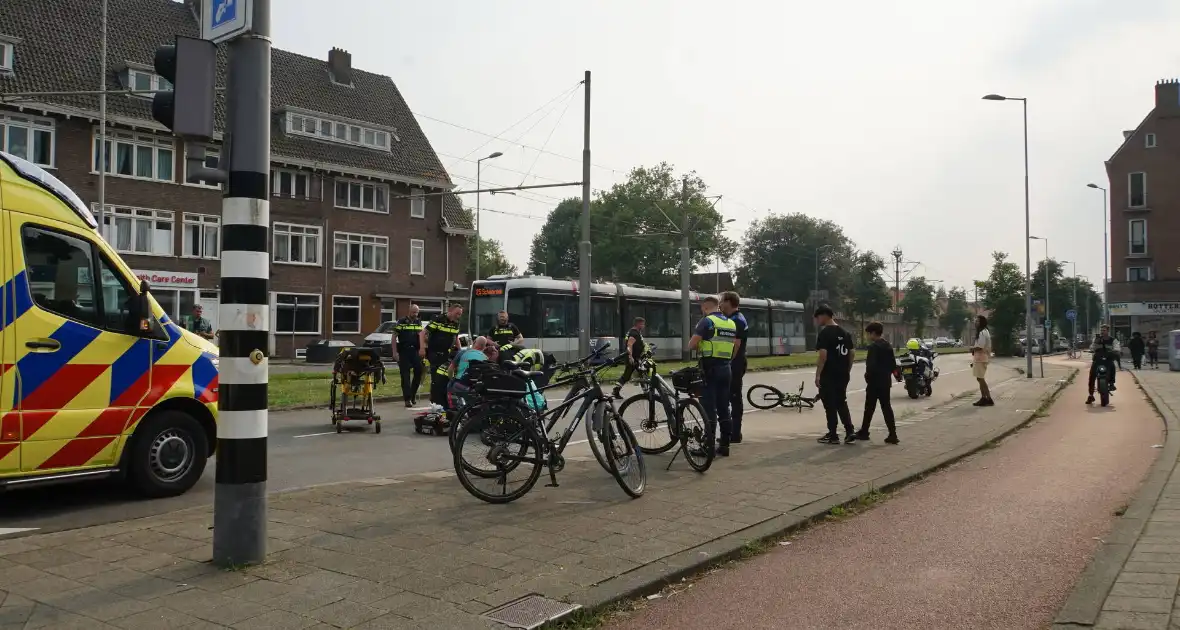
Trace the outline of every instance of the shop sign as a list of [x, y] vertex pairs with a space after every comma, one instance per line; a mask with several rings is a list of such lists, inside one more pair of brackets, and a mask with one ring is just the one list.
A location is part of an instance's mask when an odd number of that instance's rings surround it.
[[140, 280], [148, 281], [150, 288], [193, 289], [198, 289], [198, 274], [189, 272], [161, 271], [150, 271], [132, 270]]
[[1149, 303], [1113, 303], [1108, 306], [1110, 315], [1115, 316], [1143, 316], [1166, 315], [1180, 314], [1180, 302], [1151, 302]]

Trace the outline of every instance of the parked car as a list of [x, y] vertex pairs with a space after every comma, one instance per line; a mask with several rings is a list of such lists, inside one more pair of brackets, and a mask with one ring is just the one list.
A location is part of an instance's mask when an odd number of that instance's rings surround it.
[[[1040, 339], [1032, 339], [1032, 354], [1043, 354], [1043, 346]], [[1027, 339], [1021, 338], [1018, 346], [1016, 349], [1016, 356], [1025, 357], [1025, 349], [1027, 345]]]
[[379, 348], [378, 352], [384, 356], [392, 356], [393, 348], [393, 332], [396, 325], [396, 321], [387, 321], [381, 323], [375, 330], [364, 338], [363, 345], [366, 347], [375, 347]]
[[950, 339], [946, 337], [939, 337], [935, 339], [935, 347], [943, 348], [946, 347], [954, 347], [954, 342]]

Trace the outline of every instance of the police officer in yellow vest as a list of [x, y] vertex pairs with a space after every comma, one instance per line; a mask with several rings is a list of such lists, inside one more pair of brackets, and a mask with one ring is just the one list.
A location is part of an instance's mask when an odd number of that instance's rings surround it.
[[720, 428], [720, 442], [716, 451], [718, 455], [728, 456], [731, 437], [730, 394], [732, 376], [730, 362], [734, 354], [738, 326], [720, 311], [718, 299], [710, 296], [703, 300], [701, 307], [704, 318], [699, 321], [689, 342], [689, 350], [699, 350], [700, 362], [704, 380], [704, 391], [700, 400], [709, 416]]
[[404, 400], [406, 407], [410, 407], [416, 404], [417, 393], [421, 383], [423, 374], [423, 361], [419, 354], [420, 334], [423, 328], [419, 315], [419, 307], [415, 304], [411, 304], [408, 315], [398, 320], [394, 328], [394, 343], [393, 350], [394, 360], [398, 363]]
[[509, 315], [507, 311], [500, 311], [497, 317], [497, 321], [496, 325], [492, 327], [487, 336], [494, 341], [496, 346], [502, 349], [506, 344], [519, 345], [523, 340], [523, 335], [517, 326], [509, 321]]
[[449, 367], [452, 351], [458, 348], [459, 327], [463, 309], [460, 304], [450, 304], [445, 314], [433, 320], [423, 328], [419, 336], [419, 356], [427, 358], [431, 369], [431, 380], [430, 401], [443, 407], [447, 407], [447, 388], [449, 377]]

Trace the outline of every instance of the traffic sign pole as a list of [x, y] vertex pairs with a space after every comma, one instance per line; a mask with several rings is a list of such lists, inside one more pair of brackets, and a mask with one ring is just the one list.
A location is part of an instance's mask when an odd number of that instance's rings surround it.
[[261, 563], [266, 557], [267, 503], [268, 373], [269, 327], [269, 199], [271, 73], [270, 0], [216, 0], [204, 3], [203, 34], [217, 34], [217, 28], [238, 22], [251, 31], [229, 42], [226, 146], [220, 154], [228, 158], [228, 180], [224, 188], [221, 236], [219, 414], [214, 507], [213, 564], [226, 568]]

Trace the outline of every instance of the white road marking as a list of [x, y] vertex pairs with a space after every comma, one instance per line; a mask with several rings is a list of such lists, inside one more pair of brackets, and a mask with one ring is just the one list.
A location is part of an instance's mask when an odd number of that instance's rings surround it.
[[0, 528], [0, 536], [39, 530], [38, 529], [40, 528]]
[[330, 432], [316, 433], [310, 434], [296, 435], [292, 438], [302, 438], [336, 434], [335, 430]]

